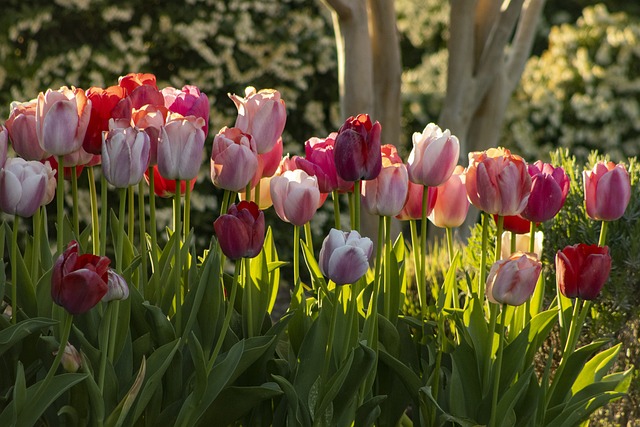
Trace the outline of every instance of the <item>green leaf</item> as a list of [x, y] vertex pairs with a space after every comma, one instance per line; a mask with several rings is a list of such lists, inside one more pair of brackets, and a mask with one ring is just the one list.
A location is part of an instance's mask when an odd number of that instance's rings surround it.
[[388, 396], [375, 396], [365, 401], [357, 410], [356, 414], [354, 427], [372, 427], [381, 412], [380, 405]]
[[[185, 300], [183, 308], [185, 313], [189, 313], [189, 316], [184, 327], [182, 334], [183, 341], [190, 336], [192, 328], [196, 321], [203, 302], [205, 292], [207, 287], [220, 287], [219, 276], [220, 265], [218, 256], [216, 251], [210, 251], [201, 268], [201, 274], [196, 286], [190, 288]], [[211, 306], [205, 309], [213, 309]]]
[[128, 391], [108, 418], [105, 424], [107, 426], [114, 426], [118, 427], [122, 426], [139, 393], [145, 377], [146, 375], [146, 358], [143, 357], [140, 368], [132, 385]]
[[[514, 385], [506, 388], [501, 396], [496, 410], [497, 414], [511, 414], [516, 404], [527, 388], [530, 381], [535, 375], [534, 370], [534, 366], [530, 366], [523, 375], [520, 376]], [[513, 425], [506, 416], [500, 422], [500, 418], [498, 416], [499, 426], [506, 427]], [[495, 383], [493, 387], [497, 386]]]
[[604, 377], [611, 367], [621, 347], [621, 343], [599, 353], [586, 363], [584, 367], [574, 382], [571, 388], [571, 394], [574, 395], [589, 385], [599, 381]]
[[268, 382], [258, 386], [241, 387], [233, 386], [224, 389], [213, 403], [204, 413], [200, 419], [200, 425], [218, 425], [222, 426], [231, 425], [236, 421], [256, 407], [263, 401], [274, 398], [283, 394], [281, 389], [275, 382]]
[[4, 330], [0, 331], [0, 355], [2, 355], [17, 343], [21, 341], [26, 337], [45, 328], [51, 327], [59, 322], [51, 319], [38, 317], [36, 318], [28, 319], [21, 321], [16, 324], [11, 326]]
[[450, 412], [458, 417], [467, 418], [474, 418], [477, 416], [476, 412], [483, 399], [482, 388], [482, 383], [476, 354], [466, 341], [462, 341], [452, 354], [452, 369], [449, 400], [451, 407]]
[[311, 415], [306, 409], [305, 405], [302, 405], [295, 388], [286, 378], [278, 375], [273, 375], [271, 376], [284, 392], [288, 406], [288, 417], [289, 425], [310, 426], [311, 424]]

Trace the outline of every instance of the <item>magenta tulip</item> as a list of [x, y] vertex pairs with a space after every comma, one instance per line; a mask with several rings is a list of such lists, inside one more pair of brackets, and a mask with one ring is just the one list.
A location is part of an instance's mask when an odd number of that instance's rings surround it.
[[438, 186], [445, 182], [452, 174], [459, 160], [460, 149], [460, 145], [457, 137], [453, 136], [448, 129], [443, 132], [437, 124], [431, 123], [425, 127], [422, 133], [415, 132], [412, 137], [413, 143], [413, 148], [407, 162], [407, 166], [409, 178], [412, 182], [426, 186]]
[[107, 181], [117, 188], [125, 188], [139, 183], [148, 167], [149, 163], [150, 143], [148, 135], [143, 131], [131, 127], [123, 129], [117, 128], [105, 133], [102, 148], [102, 169]]
[[597, 297], [609, 276], [611, 265], [611, 257], [607, 246], [601, 247], [597, 245], [588, 245], [581, 243], [571, 246], [567, 246], [562, 250], [557, 252], [555, 260], [556, 266], [556, 279], [558, 287], [563, 295], [569, 298], [579, 298], [585, 300], [592, 300]]
[[289, 222], [297, 226], [301, 226], [309, 222], [319, 207], [320, 195], [317, 179], [300, 169], [290, 171], [285, 171], [282, 175], [273, 177], [270, 184], [271, 196], [274, 208], [278, 216], [284, 221]]
[[204, 119], [193, 116], [184, 117], [174, 112], [167, 119], [166, 124], [162, 127], [158, 147], [158, 168], [161, 175], [167, 179], [190, 180], [197, 177], [202, 162], [205, 137], [203, 129]]
[[528, 165], [528, 171], [532, 179], [530, 195], [526, 206], [520, 215], [527, 220], [538, 223], [552, 219], [560, 210], [564, 204], [569, 190], [570, 182], [563, 168], [556, 167], [538, 160], [536, 163]]
[[205, 124], [203, 129], [206, 138], [208, 130], [210, 107], [207, 95], [201, 92], [198, 87], [191, 85], [184, 85], [181, 90], [171, 87], [167, 87], [161, 90], [164, 100], [165, 107], [171, 112], [178, 113], [184, 116], [194, 116], [202, 118]]
[[10, 158], [6, 160], [4, 167], [0, 171], [0, 210], [6, 213], [23, 217], [31, 217], [43, 203], [47, 194], [47, 190], [49, 178], [46, 168], [42, 163], [35, 161], [27, 161], [21, 158]]
[[361, 237], [357, 231], [345, 232], [335, 229], [331, 229], [329, 235], [324, 239], [319, 256], [319, 264], [322, 274], [334, 282], [338, 285], [351, 284], [357, 282], [367, 271], [369, 267], [369, 260], [371, 256], [373, 248], [373, 243], [368, 237]]
[[514, 252], [509, 258], [495, 262], [492, 267], [487, 278], [486, 285], [486, 293], [488, 300], [494, 303], [505, 304], [515, 306], [519, 306], [528, 300], [533, 293], [541, 271], [542, 265], [536, 254], [518, 252]]
[[263, 247], [265, 236], [265, 223], [264, 214], [254, 202], [241, 201], [237, 204], [232, 204], [229, 208], [227, 213], [219, 217], [214, 223], [215, 232], [222, 251], [229, 259], [236, 260], [242, 258], [254, 258], [259, 254]]
[[520, 156], [514, 155], [507, 149], [499, 148], [492, 148], [482, 152], [474, 152], [469, 154], [469, 165], [465, 172], [465, 184], [470, 202], [479, 209], [488, 213], [503, 216], [520, 214], [526, 206], [531, 189], [531, 179], [525, 162]]
[[378, 122], [372, 123], [368, 114], [360, 114], [356, 117], [349, 117], [341, 127], [335, 140], [334, 153], [335, 165], [338, 176], [346, 181], [353, 182], [360, 180], [371, 180], [377, 177], [382, 167], [381, 146], [381, 126]]
[[409, 184], [407, 169], [398, 155], [396, 148], [392, 145], [386, 145], [382, 147], [382, 167], [378, 176], [374, 179], [363, 182], [361, 190], [363, 207], [370, 215], [389, 216], [394, 216], [400, 213], [404, 206], [408, 195], [408, 182]]
[[76, 241], [71, 241], [66, 249], [58, 258], [52, 270], [51, 285], [51, 295], [54, 302], [64, 308], [71, 314], [75, 315], [87, 312], [102, 300], [108, 289], [108, 274], [110, 258], [90, 254], [78, 255], [79, 246]]
[[436, 226], [442, 228], [449, 228], [458, 227], [462, 225], [466, 219], [469, 208], [469, 203], [466, 192], [464, 170], [463, 166], [458, 166], [448, 180], [436, 188], [435, 204], [428, 218]]
[[620, 164], [617, 165], [611, 162], [598, 162], [591, 171], [583, 171], [584, 191], [584, 197], [587, 215], [592, 219], [597, 220], [611, 221], [616, 220], [623, 216], [629, 202], [631, 193], [630, 180], [629, 176], [624, 165]]
[[258, 154], [262, 154], [270, 151], [281, 136], [285, 126], [286, 120], [286, 112], [285, 103], [281, 98], [280, 94], [277, 90], [269, 89], [263, 89], [257, 92], [254, 87], [246, 87], [244, 98], [236, 95], [228, 95], [235, 105], [238, 110], [238, 115], [234, 126], [245, 132], [252, 135], [256, 142], [256, 146]]
[[230, 128], [224, 127], [220, 131], [214, 138], [210, 163], [210, 174], [212, 182], [218, 187], [227, 190], [237, 192], [244, 190], [251, 181], [255, 175], [258, 167], [258, 160], [255, 143], [252, 136], [243, 132], [237, 128]]

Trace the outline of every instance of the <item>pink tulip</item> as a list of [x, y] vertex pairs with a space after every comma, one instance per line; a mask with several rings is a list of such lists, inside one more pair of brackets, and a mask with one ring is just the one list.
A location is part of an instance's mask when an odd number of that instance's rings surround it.
[[247, 87], [245, 90], [245, 98], [234, 95], [228, 95], [235, 105], [238, 110], [238, 115], [234, 126], [251, 135], [255, 138], [258, 155], [271, 150], [281, 136], [285, 126], [286, 120], [286, 112], [285, 103], [281, 98], [280, 94], [277, 90], [269, 89], [263, 89], [257, 92], [254, 87]]
[[257, 155], [258, 163], [255, 174], [251, 180], [251, 187], [254, 188], [260, 180], [261, 183], [264, 179], [272, 177], [277, 171], [283, 156], [283, 145], [281, 137], [272, 150], [266, 153], [260, 154]]
[[127, 124], [126, 127], [131, 125], [146, 132], [149, 137], [150, 143], [149, 164], [153, 165], [157, 164], [157, 149], [162, 127], [165, 124], [168, 113], [166, 107], [147, 104], [139, 109], [133, 109], [132, 111], [131, 124]]
[[48, 181], [49, 178], [42, 164], [36, 161], [27, 161], [21, 158], [10, 158], [6, 160], [4, 167], [0, 171], [0, 210], [8, 214], [24, 217], [31, 217], [43, 203], [45, 199]]
[[148, 135], [144, 132], [131, 127], [126, 129], [114, 129], [105, 134], [102, 149], [102, 169], [107, 181], [117, 188], [125, 188], [139, 183], [148, 167], [149, 161], [150, 142]]
[[36, 133], [40, 146], [43, 150], [56, 156], [62, 156], [76, 151], [81, 148], [90, 119], [91, 104], [82, 90], [64, 86], [56, 91], [49, 89], [44, 93], [40, 93], [37, 99], [36, 122]]
[[334, 155], [336, 170], [339, 177], [346, 181], [353, 182], [360, 180], [368, 180], [375, 179], [380, 172], [382, 165], [380, 136], [381, 132], [381, 126], [379, 122], [372, 123], [368, 114], [360, 114], [356, 117], [349, 117], [341, 127], [336, 138], [334, 150]]
[[[425, 186], [413, 183], [409, 179], [408, 184], [408, 194], [403, 208], [397, 216], [395, 217], [400, 220], [420, 220], [422, 217], [422, 200]], [[437, 187], [428, 187], [428, 203], [427, 216], [431, 214], [436, 202]]]
[[570, 183], [569, 179], [564, 170], [560, 167], [556, 168], [550, 164], [539, 161], [528, 166], [528, 172], [532, 178], [531, 191], [527, 205], [520, 215], [524, 218], [530, 221], [538, 223], [552, 219], [560, 210], [564, 204], [569, 190]]
[[469, 165], [465, 173], [466, 179], [465, 184], [470, 202], [479, 209], [490, 214], [495, 214], [503, 216], [520, 214], [526, 206], [531, 188], [531, 179], [525, 162], [520, 156], [514, 155], [507, 149], [499, 148], [492, 148], [482, 152], [474, 152], [469, 154]]
[[428, 218], [436, 226], [442, 228], [449, 228], [458, 227], [462, 225], [466, 219], [469, 207], [469, 203], [466, 192], [464, 170], [463, 166], [457, 166], [450, 178], [441, 185], [436, 188], [435, 204], [431, 213]]
[[611, 267], [611, 258], [608, 246], [588, 245], [581, 243], [571, 246], [567, 246], [562, 250], [557, 252], [555, 260], [556, 268], [556, 279], [558, 287], [563, 295], [568, 298], [579, 298], [585, 300], [591, 300], [595, 299], [608, 279]]
[[507, 259], [498, 261], [494, 263], [489, 273], [486, 283], [486, 293], [488, 300], [494, 303], [518, 306], [527, 301], [533, 293], [541, 271], [542, 263], [535, 254], [519, 252], [515, 252]]
[[334, 153], [335, 139], [338, 133], [331, 133], [327, 138], [323, 139], [313, 137], [305, 142], [305, 158], [299, 158], [296, 160], [298, 168], [302, 169], [309, 174], [317, 177], [321, 193], [329, 193], [337, 189], [347, 190], [352, 187], [353, 183], [342, 180], [337, 174], [334, 157]]
[[220, 216], [214, 223], [215, 232], [222, 251], [229, 259], [234, 260], [242, 258], [254, 258], [259, 254], [263, 247], [265, 236], [265, 223], [264, 214], [254, 202], [241, 201], [240, 203], [231, 205], [226, 214]]
[[161, 175], [167, 179], [190, 180], [197, 177], [202, 161], [205, 137], [203, 129], [204, 119], [192, 116], [184, 117], [174, 112], [167, 119], [166, 124], [162, 127], [158, 147], [158, 168]]
[[414, 145], [407, 162], [407, 166], [409, 178], [412, 182], [426, 186], [438, 186], [445, 182], [452, 174], [458, 162], [460, 147], [458, 138], [452, 135], [448, 129], [443, 132], [437, 124], [431, 123], [425, 127], [422, 133], [415, 132], [412, 137]]
[[155, 85], [142, 85], [137, 87], [127, 94], [127, 96], [120, 100], [113, 109], [111, 113], [111, 118], [118, 120], [122, 120], [128, 123], [132, 118], [132, 112], [142, 108], [146, 105], [151, 105], [157, 108], [164, 108], [164, 98], [162, 94]]
[[208, 133], [208, 125], [209, 121], [210, 107], [207, 95], [200, 92], [198, 87], [190, 85], [184, 85], [181, 90], [172, 87], [168, 87], [161, 90], [164, 100], [164, 105], [169, 111], [178, 113], [184, 116], [194, 116], [203, 118], [205, 123], [204, 128], [205, 138]]
[[318, 208], [320, 200], [320, 194], [317, 179], [300, 169], [290, 171], [285, 171], [282, 175], [273, 177], [270, 184], [271, 195], [274, 208], [278, 216], [284, 221], [289, 222], [297, 226], [301, 226], [310, 221]]
[[238, 192], [244, 190], [256, 173], [258, 166], [258, 160], [255, 143], [251, 135], [244, 133], [239, 128], [230, 128], [224, 127], [220, 131], [214, 138], [212, 149], [211, 162], [211, 180], [216, 186], [226, 190]]
[[611, 162], [598, 162], [591, 171], [583, 171], [584, 191], [584, 197], [587, 215], [592, 219], [597, 220], [611, 221], [616, 220], [622, 217], [626, 209], [629, 202], [631, 193], [630, 180], [629, 176], [624, 165], [620, 164], [616, 165]]
[[386, 145], [382, 147], [382, 167], [380, 173], [375, 179], [364, 181], [361, 190], [362, 200], [364, 209], [371, 215], [388, 216], [395, 216], [403, 209], [408, 193], [408, 174], [406, 168], [393, 145]]
[[9, 134], [7, 129], [0, 124], [0, 169], [3, 168], [5, 163], [7, 159], [8, 143]]
[[36, 112], [37, 102], [35, 99], [24, 103], [12, 102], [10, 115], [5, 125], [9, 133], [13, 149], [18, 155], [26, 160], [43, 160], [51, 155], [43, 150], [39, 145], [36, 129]]
[[335, 229], [331, 229], [329, 234], [323, 242], [319, 257], [319, 265], [321, 273], [338, 285], [351, 284], [357, 282], [367, 271], [369, 267], [369, 262], [373, 249], [373, 243], [368, 237], [361, 237], [357, 231], [345, 232]]

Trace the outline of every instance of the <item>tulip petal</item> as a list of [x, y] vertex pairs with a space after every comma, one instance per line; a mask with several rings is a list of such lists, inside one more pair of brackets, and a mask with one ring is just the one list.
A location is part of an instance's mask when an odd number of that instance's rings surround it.
[[366, 255], [361, 249], [355, 246], [347, 245], [335, 249], [331, 255], [328, 266], [329, 276], [337, 285], [341, 285], [353, 283], [360, 279], [367, 271], [369, 267]]

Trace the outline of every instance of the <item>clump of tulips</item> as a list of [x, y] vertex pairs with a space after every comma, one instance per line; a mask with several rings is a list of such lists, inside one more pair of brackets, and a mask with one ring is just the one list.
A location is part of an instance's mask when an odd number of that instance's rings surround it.
[[[0, 129], [0, 208], [8, 217], [0, 227], [0, 236], [9, 243], [8, 281], [0, 286], [0, 356], [2, 360], [0, 425], [66, 424], [117, 425], [366, 425], [579, 425], [598, 407], [625, 394], [630, 372], [607, 373], [619, 346], [602, 349], [604, 341], [576, 347], [586, 316], [608, 278], [612, 262], [606, 242], [607, 223], [622, 217], [632, 193], [624, 164], [599, 163], [583, 174], [586, 214], [602, 223], [598, 243], [580, 242], [556, 251], [556, 295], [545, 295], [542, 271], [540, 224], [552, 220], [563, 207], [571, 182], [563, 169], [541, 161], [531, 163], [501, 147], [469, 154], [469, 165], [459, 165], [459, 138], [433, 123], [413, 135], [413, 148], [405, 163], [394, 146], [381, 143], [381, 125], [366, 114], [349, 117], [339, 129], [325, 137], [311, 137], [304, 143], [304, 155], [282, 155], [287, 106], [277, 90], [247, 88], [244, 96], [228, 95], [239, 111], [236, 120], [209, 138], [209, 100], [196, 86], [159, 88], [154, 74], [126, 74], [110, 87], [48, 89], [32, 101], [12, 103], [11, 115]], [[221, 191], [220, 211], [212, 215], [210, 248], [196, 253], [189, 201], [206, 153], [210, 153], [210, 183]], [[479, 271], [463, 265], [454, 245], [453, 230], [465, 224], [471, 204], [481, 211], [482, 232]], [[446, 230], [449, 265], [443, 284], [427, 284], [428, 223]], [[532, 360], [557, 321], [562, 341], [557, 369], [535, 372]], [[165, 235], [157, 235], [155, 197], [172, 197], [172, 222]], [[79, 227], [78, 179], [85, 175], [89, 185], [91, 218], [86, 229]], [[317, 210], [333, 212], [333, 226], [321, 244], [312, 240]], [[293, 259], [280, 260], [274, 227], [292, 230]], [[411, 281], [416, 284], [420, 308], [417, 317], [400, 310]], [[282, 318], [271, 320], [277, 295], [282, 288], [291, 295], [291, 302]], [[55, 250], [50, 249], [47, 205], [56, 199]], [[377, 238], [372, 240], [360, 222], [364, 214], [379, 218]], [[408, 221], [409, 238], [392, 234], [394, 220]], [[266, 225], [264, 211], [272, 206], [281, 223]], [[31, 235], [21, 234], [20, 220], [31, 218]], [[114, 190], [120, 195], [117, 206], [109, 207], [107, 193]], [[488, 238], [492, 220], [496, 229], [495, 243]], [[280, 273], [285, 264], [291, 264], [291, 278]], [[491, 245], [496, 259], [486, 259]], [[348, 206], [348, 222], [340, 213]]]

